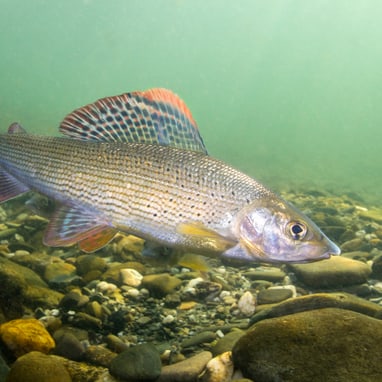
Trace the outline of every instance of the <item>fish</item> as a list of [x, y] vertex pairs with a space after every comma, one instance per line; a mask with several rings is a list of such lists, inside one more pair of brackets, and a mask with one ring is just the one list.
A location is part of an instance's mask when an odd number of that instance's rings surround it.
[[154, 247], [168, 248], [187, 253], [246, 262], [283, 263], [316, 261], [340, 254], [340, 249], [304, 214], [258, 181], [225, 163], [209, 155], [192, 114], [182, 99], [169, 89], [154, 88], [144, 91], [135, 91], [104, 98], [75, 110], [66, 116], [58, 128], [63, 136], [45, 136], [30, 134], [18, 123], [13, 123], [6, 133], [0, 134], [0, 204], [31, 190], [53, 200], [54, 210], [51, 214], [43, 239], [45, 246], [64, 247], [76, 245], [84, 252], [95, 252], [109, 243], [117, 233], [131, 234], [143, 239]]

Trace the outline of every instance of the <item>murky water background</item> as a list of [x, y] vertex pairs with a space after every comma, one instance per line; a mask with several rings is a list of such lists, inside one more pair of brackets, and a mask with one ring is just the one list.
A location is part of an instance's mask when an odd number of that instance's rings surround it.
[[254, 0], [229, 1], [213, 0], [128, 0], [71, 0], [61, 1], [39, 0], [0, 0], [0, 67], [1, 75], [0, 98], [0, 129], [4, 132], [12, 121], [20, 121], [31, 133], [56, 134], [59, 121], [73, 109], [101, 97], [151, 87], [166, 87], [175, 91], [186, 101], [198, 122], [210, 154], [226, 161], [263, 181], [278, 191], [289, 189], [311, 189], [354, 194], [362, 199], [361, 203], [379, 205], [382, 188], [382, 23], [382, 3], [377, 0], [352, 1], [338, 0], [289, 1], [285, 0], [260, 1]]

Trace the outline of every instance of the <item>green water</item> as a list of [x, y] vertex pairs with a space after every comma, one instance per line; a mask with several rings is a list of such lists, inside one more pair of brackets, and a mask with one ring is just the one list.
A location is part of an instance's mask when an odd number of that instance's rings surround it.
[[286, 189], [313, 189], [357, 194], [364, 202], [379, 205], [382, 188], [382, 2], [378, 0], [263, 0], [229, 1], [217, 0], [0, 0], [0, 129], [4, 132], [12, 121], [19, 121], [32, 133], [55, 134], [60, 120], [72, 109], [104, 96], [153, 87], [167, 87], [178, 93], [186, 101], [199, 125], [210, 154], [226, 161], [261, 180], [278, 191]]

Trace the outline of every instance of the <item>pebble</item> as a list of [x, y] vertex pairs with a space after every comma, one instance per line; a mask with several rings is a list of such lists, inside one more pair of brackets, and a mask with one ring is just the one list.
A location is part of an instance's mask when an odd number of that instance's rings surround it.
[[225, 352], [230, 351], [232, 350], [235, 344], [245, 333], [245, 331], [239, 329], [235, 329], [228, 333], [223, 337], [217, 341], [215, 345], [211, 348], [211, 351], [214, 356], [216, 356]]
[[230, 382], [234, 371], [234, 367], [232, 359], [232, 355], [231, 351], [229, 351], [219, 355], [212, 359], [208, 362], [205, 368], [198, 378], [198, 382]]
[[356, 238], [345, 242], [341, 244], [340, 249], [341, 247], [341, 251], [346, 252], [360, 251], [362, 248], [364, 244], [364, 239], [362, 238]]
[[142, 285], [149, 290], [152, 295], [156, 297], [163, 297], [168, 294], [172, 293], [181, 285], [182, 281], [176, 277], [172, 276], [168, 274], [150, 274], [152, 275], [147, 275], [143, 277], [142, 281]]
[[108, 348], [117, 353], [120, 353], [128, 348], [128, 344], [127, 344], [120, 339], [120, 338], [115, 335], [111, 334], [110, 334], [106, 336], [105, 340], [108, 346]]
[[360, 216], [364, 218], [372, 220], [380, 224], [382, 224], [382, 209], [380, 208], [372, 208], [374, 209], [365, 210], [361, 210], [359, 213]]
[[240, 311], [243, 315], [248, 317], [254, 314], [256, 307], [256, 298], [250, 291], [246, 291], [240, 298], [237, 305]]
[[216, 335], [214, 332], [210, 331], [204, 331], [194, 335], [190, 338], [183, 340], [181, 344], [182, 348], [186, 348], [198, 345], [202, 343], [209, 343], [215, 340], [216, 339]]
[[114, 292], [117, 288], [118, 287], [114, 284], [109, 282], [103, 281], [102, 281], [97, 284], [96, 288], [102, 292]]
[[374, 259], [371, 267], [372, 271], [371, 277], [380, 280], [382, 280], [382, 251], [378, 251], [378, 254], [376, 255]]
[[85, 352], [85, 348], [83, 344], [76, 338], [76, 336], [69, 332], [70, 333], [65, 333], [59, 337], [56, 341], [56, 346], [54, 350], [54, 354], [73, 360], [78, 361], [82, 360]]
[[97, 270], [101, 272], [102, 272], [107, 268], [107, 264], [105, 260], [101, 257], [96, 255], [90, 254], [86, 254], [88, 255], [82, 255], [77, 257], [76, 263], [76, 267], [79, 275], [85, 275], [91, 271], [93, 271]]
[[308, 286], [316, 288], [325, 288], [347, 286], [347, 285], [360, 284], [366, 282], [371, 272], [371, 269], [369, 265], [363, 262], [338, 256], [333, 256], [329, 259], [317, 262], [302, 264], [292, 264], [289, 266], [300, 280]]
[[161, 373], [161, 362], [159, 353], [152, 344], [142, 344], [128, 349], [119, 354], [114, 358], [112, 360], [110, 364], [110, 373], [115, 377], [127, 380], [136, 380], [140, 381], [149, 380], [155, 380]]
[[76, 273], [76, 268], [74, 265], [61, 261], [60, 262], [56, 262], [48, 264], [45, 268], [44, 275], [44, 279], [49, 285], [54, 286], [58, 288], [62, 288], [66, 286], [71, 284], [75, 284], [74, 280], [80, 280], [80, 277]]
[[0, 326], [0, 337], [2, 341], [13, 355], [17, 357], [32, 351], [38, 351], [43, 353], [47, 353], [55, 347], [55, 342], [49, 333], [41, 322], [33, 318], [27, 319], [17, 319], [6, 322]]
[[282, 281], [285, 277], [286, 275], [287, 274], [278, 268], [272, 267], [259, 267], [255, 269], [248, 271], [244, 273], [244, 276], [251, 280], [263, 280], [275, 282], [276, 281]]
[[125, 268], [120, 270], [121, 282], [126, 285], [133, 287], [137, 287], [141, 285], [143, 277], [139, 272], [134, 269]]
[[207, 351], [203, 351], [183, 361], [178, 362], [171, 365], [165, 366], [162, 368], [162, 372], [160, 376], [155, 382], [195, 382], [204, 369], [207, 364], [212, 358], [212, 354]]
[[108, 269], [102, 274], [102, 280], [113, 283], [113, 284], [118, 285], [120, 284], [120, 270], [123, 269], [129, 269], [131, 268], [136, 270], [141, 274], [145, 274], [145, 267], [143, 264], [135, 262], [129, 261], [127, 262], [114, 264], [110, 264]]
[[[83, 355], [84, 360], [94, 365], [106, 367], [110, 367], [111, 361], [115, 358], [117, 354], [105, 347], [101, 345], [91, 345], [86, 348], [86, 349]], [[123, 349], [125, 350], [128, 348], [126, 347]]]
[[80, 291], [71, 291], [64, 295], [59, 304], [59, 306], [67, 310], [80, 308], [86, 305], [89, 301], [89, 297], [87, 296], [82, 295]]
[[280, 302], [292, 297], [295, 293], [296, 295], [295, 287], [293, 291], [293, 289], [285, 287], [270, 287], [270, 288], [263, 290], [259, 291], [257, 295], [257, 302], [259, 305], [264, 304], [271, 304]]
[[0, 381], [5, 381], [6, 379], [6, 377], [9, 372], [9, 368], [5, 360], [4, 360], [2, 355], [0, 355]]

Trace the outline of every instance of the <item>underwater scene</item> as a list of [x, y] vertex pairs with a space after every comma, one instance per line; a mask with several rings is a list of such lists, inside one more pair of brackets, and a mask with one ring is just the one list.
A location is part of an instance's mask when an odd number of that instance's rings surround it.
[[382, 127], [382, 23], [382, 3], [377, 0], [352, 1], [338, 0], [245, 0], [230, 2], [223, 0], [66, 0], [0, 0], [0, 285], [0, 382], [115, 382], [119, 381], [196, 382], [382, 382]]

